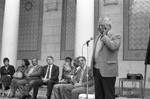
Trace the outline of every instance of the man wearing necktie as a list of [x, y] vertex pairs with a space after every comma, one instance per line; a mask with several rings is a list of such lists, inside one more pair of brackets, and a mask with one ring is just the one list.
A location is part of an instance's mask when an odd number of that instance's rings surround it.
[[38, 80], [35, 81], [33, 91], [33, 99], [37, 99], [38, 90], [41, 85], [47, 85], [47, 92], [46, 96], [47, 94], [47, 99], [50, 99], [52, 91], [54, 84], [57, 84], [58, 82], [59, 71], [59, 67], [54, 64], [53, 65], [54, 59], [52, 56], [47, 56], [47, 59], [46, 60], [48, 65], [45, 65], [42, 70], [41, 77], [42, 75], [42, 79]]
[[[79, 59], [78, 60], [79, 70], [78, 68], [77, 72], [71, 80], [71, 84], [65, 84], [61, 86], [61, 99], [78, 99], [78, 95], [82, 93], [86, 93], [86, 88], [88, 84], [89, 87], [88, 92], [91, 93], [93, 93], [94, 89], [93, 82], [92, 72], [91, 74], [90, 70], [86, 64], [86, 60], [85, 57], [81, 56], [77, 58]], [[87, 73], [87, 68], [89, 72], [88, 73], [89, 77], [88, 78], [88, 83], [87, 80], [87, 75], [86, 77]]]
[[121, 36], [118, 34], [111, 31], [112, 24], [109, 18], [107, 17], [103, 17], [99, 19], [98, 26], [99, 35], [96, 37], [94, 46], [92, 59], [91, 64], [93, 72], [95, 83], [95, 99], [115, 99], [115, 86], [116, 76], [118, 76], [118, 62], [117, 57], [118, 59], [118, 53], [121, 41]]

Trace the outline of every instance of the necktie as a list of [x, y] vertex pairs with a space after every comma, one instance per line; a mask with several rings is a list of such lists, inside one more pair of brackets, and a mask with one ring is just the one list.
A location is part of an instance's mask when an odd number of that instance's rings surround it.
[[47, 77], [45, 78], [49, 79], [50, 67], [49, 65], [48, 68]]
[[80, 79], [79, 83], [83, 84], [82, 83], [84, 71], [84, 69], [82, 69], [81, 72]]

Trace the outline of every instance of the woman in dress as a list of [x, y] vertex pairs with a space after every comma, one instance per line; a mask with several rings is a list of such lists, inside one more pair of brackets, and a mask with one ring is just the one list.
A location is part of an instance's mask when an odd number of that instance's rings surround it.
[[11, 82], [10, 89], [11, 89], [9, 94], [8, 97], [10, 98], [14, 97], [15, 94], [17, 89], [18, 89], [18, 87], [17, 83], [20, 79], [21, 80], [25, 78], [24, 73], [27, 69], [30, 64], [31, 63], [27, 60], [29, 59], [23, 59], [21, 63], [21, 66], [18, 67], [16, 71], [17, 72], [21, 72], [22, 73], [22, 77], [16, 77], [16, 75], [14, 75], [12, 81]]

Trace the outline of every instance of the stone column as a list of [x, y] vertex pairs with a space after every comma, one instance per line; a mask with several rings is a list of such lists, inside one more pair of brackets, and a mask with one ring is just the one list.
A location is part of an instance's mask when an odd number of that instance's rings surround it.
[[20, 0], [5, 0], [5, 6], [3, 26], [2, 42], [1, 57], [1, 66], [5, 64], [3, 64], [3, 59], [4, 57], [8, 57], [10, 60], [10, 64], [14, 65], [15, 66], [16, 66], [17, 56], [17, 52], [18, 38], [18, 34], [19, 18], [19, 14], [20, 4]]
[[[75, 0], [77, 1], [76, 4], [76, 25], [75, 40], [75, 57], [77, 56], [81, 56], [82, 54], [82, 47], [84, 43], [92, 37], [94, 36], [94, 0]], [[89, 55], [87, 58], [87, 46], [85, 45], [83, 49], [83, 57], [84, 55], [87, 59], [89, 57], [88, 61], [92, 60], [91, 59], [91, 57], [93, 46], [93, 42], [92, 40], [89, 44]]]

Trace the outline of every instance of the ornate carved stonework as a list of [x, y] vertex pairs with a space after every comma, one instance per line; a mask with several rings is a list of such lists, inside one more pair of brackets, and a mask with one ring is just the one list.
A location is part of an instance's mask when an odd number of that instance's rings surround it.
[[[124, 26], [124, 43], [124, 60], [144, 60], [145, 58], [145, 54], [149, 37], [149, 33], [150, 33], [149, 29], [150, 16], [149, 9], [150, 1], [148, 0], [144, 1], [146, 0], [124, 0], [124, 22], [123, 20]], [[144, 4], [147, 5], [149, 6], [144, 6]], [[139, 3], [136, 1], [140, 1]], [[149, 8], [146, 8], [147, 7]]]
[[41, 46], [42, 30], [42, 20], [43, 14], [42, 16], [43, 6], [43, 0], [21, 0], [20, 3], [20, 12], [19, 29], [18, 46], [18, 59], [22, 59], [25, 58], [29, 59], [36, 58], [40, 58], [41, 54]]
[[[61, 59], [65, 59], [68, 55], [69, 56], [73, 58], [74, 58], [74, 53], [75, 37], [75, 27], [76, 11], [76, 0], [63, 0], [62, 18], [61, 36]], [[94, 8], [95, 6], [94, 11], [94, 36], [97, 35], [98, 31], [97, 33], [97, 24], [99, 17], [99, 0], [94, 0]]]

